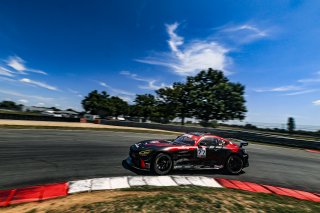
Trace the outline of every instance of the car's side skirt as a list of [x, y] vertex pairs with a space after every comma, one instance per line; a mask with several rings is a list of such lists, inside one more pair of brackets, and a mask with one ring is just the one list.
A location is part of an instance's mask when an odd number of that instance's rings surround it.
[[207, 170], [214, 169], [221, 169], [225, 166], [221, 165], [208, 166], [200, 165], [175, 165], [173, 169], [189, 169], [204, 170], [209, 169]]

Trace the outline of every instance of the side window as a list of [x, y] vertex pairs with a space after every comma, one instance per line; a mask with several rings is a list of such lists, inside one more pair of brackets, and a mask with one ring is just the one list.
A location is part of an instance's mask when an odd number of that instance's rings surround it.
[[188, 137], [184, 137], [183, 139], [183, 143], [190, 145], [194, 145], [194, 140]]
[[184, 144], [193, 146], [195, 142], [193, 139], [186, 136], [181, 136], [179, 137], [174, 141], [179, 142], [184, 143]]
[[200, 146], [218, 146], [219, 144], [219, 140], [216, 138], [206, 138], [202, 139], [199, 143]]

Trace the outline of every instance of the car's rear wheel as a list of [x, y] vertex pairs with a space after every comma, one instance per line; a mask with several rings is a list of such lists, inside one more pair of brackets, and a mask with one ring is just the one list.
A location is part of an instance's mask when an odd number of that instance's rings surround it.
[[227, 173], [235, 175], [239, 174], [242, 171], [243, 167], [243, 161], [241, 157], [237, 155], [230, 155], [227, 160], [226, 162], [225, 169]]
[[159, 153], [154, 159], [152, 165], [152, 170], [155, 174], [160, 175], [165, 175], [169, 173], [172, 169], [173, 165], [172, 159], [171, 159], [170, 155], [163, 153]]

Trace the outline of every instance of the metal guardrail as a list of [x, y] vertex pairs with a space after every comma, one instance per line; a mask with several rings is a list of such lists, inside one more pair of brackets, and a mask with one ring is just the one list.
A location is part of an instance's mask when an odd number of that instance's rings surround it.
[[181, 126], [161, 124], [149, 123], [142, 123], [126, 121], [119, 121], [101, 120], [101, 124], [119, 126], [138, 127], [143, 128], [164, 130], [182, 132], [206, 132], [210, 133], [226, 138], [237, 138], [246, 141], [252, 141], [269, 144], [275, 144], [301, 148], [314, 149], [320, 150], [320, 141], [316, 141], [304, 139], [300, 139], [283, 136], [268, 134], [260, 133], [256, 133], [251, 131], [235, 130], [223, 130], [211, 128], [201, 127], [195, 127]]

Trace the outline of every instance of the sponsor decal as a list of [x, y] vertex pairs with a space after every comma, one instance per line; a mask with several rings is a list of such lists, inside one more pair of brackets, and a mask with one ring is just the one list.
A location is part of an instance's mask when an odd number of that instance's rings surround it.
[[149, 155], [152, 151], [153, 150], [142, 150], [144, 151], [140, 151], [139, 154], [141, 156], [145, 156]]

